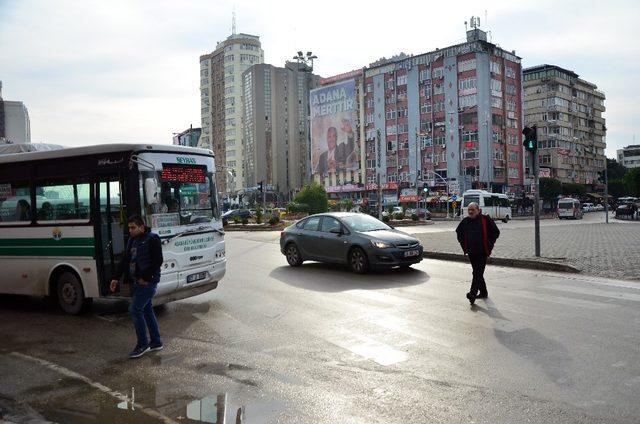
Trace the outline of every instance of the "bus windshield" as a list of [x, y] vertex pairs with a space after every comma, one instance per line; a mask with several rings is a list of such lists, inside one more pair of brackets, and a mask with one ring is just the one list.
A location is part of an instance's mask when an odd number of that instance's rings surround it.
[[466, 195], [465, 197], [464, 195], [464, 200], [463, 207], [468, 207], [470, 203], [474, 202], [478, 204], [479, 202], [479, 195]]
[[200, 223], [207, 223], [219, 216], [213, 173], [204, 173], [201, 178], [196, 177], [190, 178], [188, 182], [181, 178], [174, 178], [161, 170], [156, 172], [143, 172], [143, 179], [155, 177], [158, 184], [158, 202], [147, 206], [147, 215], [151, 217], [150, 223], [153, 228], [172, 227]]

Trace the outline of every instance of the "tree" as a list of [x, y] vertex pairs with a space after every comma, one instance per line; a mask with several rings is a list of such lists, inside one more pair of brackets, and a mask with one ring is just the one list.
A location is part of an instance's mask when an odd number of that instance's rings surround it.
[[350, 199], [347, 198], [340, 200], [339, 204], [340, 206], [340, 210], [348, 212], [352, 209], [354, 208], [354, 202]]
[[613, 180], [609, 179], [608, 182], [608, 194], [615, 198], [623, 197], [627, 194], [627, 189], [624, 180], [618, 179]]
[[327, 212], [328, 206], [328, 201], [326, 192], [320, 184], [314, 181], [310, 184], [303, 187], [301, 191], [294, 197], [294, 203], [303, 204], [307, 205], [309, 214]]
[[634, 168], [629, 170], [624, 177], [624, 181], [629, 195], [636, 197], [640, 197], [640, 168]]
[[607, 158], [607, 165], [608, 179], [609, 181], [614, 180], [619, 180], [623, 179], [628, 170], [615, 159]]
[[575, 183], [564, 183], [562, 186], [562, 194], [571, 196], [571, 195], [580, 197], [586, 195], [586, 189], [584, 185]]
[[540, 197], [544, 200], [550, 202], [555, 201], [562, 192], [562, 185], [560, 181], [556, 179], [552, 178], [540, 178], [539, 181], [540, 193]]

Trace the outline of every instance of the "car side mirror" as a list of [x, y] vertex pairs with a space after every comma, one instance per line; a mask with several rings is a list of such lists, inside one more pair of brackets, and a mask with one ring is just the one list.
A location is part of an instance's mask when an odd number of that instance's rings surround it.
[[343, 235], [344, 233], [342, 229], [340, 228], [332, 228], [331, 230], [330, 228], [330, 233], [338, 235]]

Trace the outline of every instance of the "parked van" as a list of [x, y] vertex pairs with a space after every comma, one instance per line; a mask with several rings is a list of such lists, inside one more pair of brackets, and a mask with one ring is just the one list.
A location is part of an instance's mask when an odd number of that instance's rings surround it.
[[577, 219], [583, 219], [583, 213], [581, 205], [578, 199], [570, 198], [563, 198], [558, 201], [557, 211], [559, 219], [570, 219], [568, 218]]
[[511, 217], [511, 209], [508, 196], [505, 194], [488, 192], [483, 190], [469, 190], [463, 193], [462, 208], [462, 218], [468, 216], [468, 207], [470, 203], [474, 202], [478, 204], [483, 213], [494, 219], [499, 219], [506, 223]]

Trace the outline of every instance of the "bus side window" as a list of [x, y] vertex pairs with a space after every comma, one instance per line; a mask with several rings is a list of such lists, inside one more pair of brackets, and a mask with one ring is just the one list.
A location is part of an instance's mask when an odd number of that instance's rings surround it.
[[31, 206], [30, 187], [28, 182], [0, 182], [0, 224], [8, 223], [16, 223], [27, 224], [31, 222], [32, 210]]
[[483, 196], [484, 204], [484, 206], [491, 207], [495, 206], [494, 205], [494, 200], [493, 196]]

